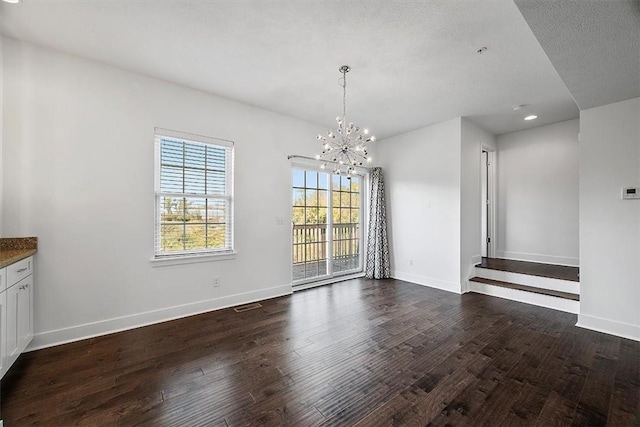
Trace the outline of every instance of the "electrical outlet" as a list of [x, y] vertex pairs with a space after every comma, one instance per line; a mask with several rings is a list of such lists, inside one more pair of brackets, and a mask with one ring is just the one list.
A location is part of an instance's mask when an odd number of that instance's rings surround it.
[[221, 283], [220, 276], [214, 276], [213, 279], [212, 283], [213, 287], [220, 287]]
[[413, 266], [414, 262], [415, 261], [411, 258], [410, 260], [409, 258], [409, 266]]

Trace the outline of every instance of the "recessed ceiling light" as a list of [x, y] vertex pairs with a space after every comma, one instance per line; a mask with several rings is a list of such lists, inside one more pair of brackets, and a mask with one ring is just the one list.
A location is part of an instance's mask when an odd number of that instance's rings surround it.
[[20, 3], [21, 0], [3, 0], [4, 2], [14, 4]]
[[483, 53], [487, 51], [487, 47], [482, 47], [478, 49], [477, 48], [476, 53], [481, 55]]
[[516, 105], [512, 106], [512, 110], [514, 111], [518, 111], [522, 109], [524, 106], [525, 108], [525, 104], [518, 104], [520, 105]]
[[529, 115], [524, 118], [524, 120], [528, 121], [536, 119], [539, 116], [535, 115]]

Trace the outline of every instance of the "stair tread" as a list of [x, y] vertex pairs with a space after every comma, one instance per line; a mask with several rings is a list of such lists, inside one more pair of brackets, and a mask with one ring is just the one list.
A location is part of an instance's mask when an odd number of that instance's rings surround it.
[[559, 265], [538, 263], [525, 261], [511, 260], [496, 258], [482, 258], [482, 262], [475, 266], [481, 268], [529, 275], [570, 281], [579, 282], [579, 268]]
[[571, 300], [579, 301], [581, 297], [577, 294], [535, 287], [507, 282], [479, 277], [472, 277], [470, 281], [487, 284], [518, 290], [540, 294]]

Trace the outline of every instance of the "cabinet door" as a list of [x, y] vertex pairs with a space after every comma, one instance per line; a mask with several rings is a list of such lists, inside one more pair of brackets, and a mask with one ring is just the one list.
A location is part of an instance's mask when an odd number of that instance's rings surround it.
[[1, 379], [7, 369], [6, 363], [7, 357], [7, 349], [6, 340], [7, 336], [6, 323], [7, 316], [6, 309], [6, 297], [7, 295], [5, 291], [1, 291], [0, 294], [0, 377]]
[[5, 369], [8, 369], [11, 364], [16, 360], [20, 352], [19, 347], [18, 322], [18, 310], [19, 304], [20, 284], [17, 284], [7, 289], [6, 294], [6, 353], [7, 357], [4, 363], [6, 364]]
[[33, 294], [33, 276], [30, 276], [19, 283], [18, 304], [18, 350], [22, 353], [33, 337], [33, 307], [31, 295]]
[[18, 307], [17, 319], [18, 325], [18, 349], [20, 353], [24, 350], [31, 340], [33, 336], [33, 300], [32, 296], [33, 292], [33, 276], [30, 276], [19, 282]]
[[11, 286], [6, 292], [7, 297], [6, 308], [7, 315], [6, 320], [7, 337], [6, 341], [7, 355], [6, 365], [5, 369], [12, 365], [31, 340], [33, 336], [33, 306], [32, 302], [33, 282], [32, 275]]

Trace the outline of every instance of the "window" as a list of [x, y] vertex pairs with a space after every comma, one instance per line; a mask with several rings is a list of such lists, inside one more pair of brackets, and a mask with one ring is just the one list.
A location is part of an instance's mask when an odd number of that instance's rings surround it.
[[155, 175], [155, 201], [156, 205], [155, 226], [155, 258], [210, 254], [227, 254], [233, 252], [233, 142], [156, 128], [155, 147], [156, 162]]
[[362, 259], [361, 255], [362, 241], [362, 185], [364, 177], [356, 175], [350, 179], [345, 176], [331, 175], [325, 172], [294, 167], [292, 171], [292, 181], [293, 257], [292, 264], [294, 284], [299, 284], [362, 271]]

